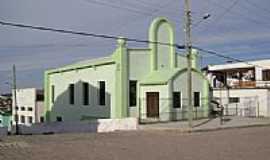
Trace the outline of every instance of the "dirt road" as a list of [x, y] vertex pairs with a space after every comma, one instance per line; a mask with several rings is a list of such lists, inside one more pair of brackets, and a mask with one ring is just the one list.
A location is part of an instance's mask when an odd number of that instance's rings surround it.
[[0, 160], [25, 160], [23, 159], [32, 160], [87, 160], [91, 159], [96, 160], [172, 160], [245, 160], [265, 160], [270, 159], [270, 128], [266, 127], [260, 127], [256, 128], [236, 129], [211, 132], [185, 134], [175, 131], [153, 131], [127, 132], [103, 134], [72, 134], [54, 135], [32, 136], [27, 136], [11, 137], [5, 138], [0, 141]]

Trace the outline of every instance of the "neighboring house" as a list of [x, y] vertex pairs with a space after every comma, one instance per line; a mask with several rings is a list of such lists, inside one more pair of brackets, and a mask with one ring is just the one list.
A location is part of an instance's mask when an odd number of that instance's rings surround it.
[[213, 88], [213, 96], [217, 99], [223, 104], [225, 108], [224, 113], [228, 115], [256, 116], [270, 116], [270, 60], [259, 60], [257, 61], [252, 61], [245, 63], [230, 63], [219, 65], [209, 65], [206, 70], [207, 70], [208, 77]]
[[[117, 48], [111, 56], [92, 60], [87, 60], [70, 65], [61, 68], [49, 70], [45, 72], [45, 102], [47, 117], [47, 121], [76, 121], [100, 118], [113, 118], [136, 117], [142, 120], [150, 119], [163, 121], [185, 119], [187, 118], [187, 61], [186, 56], [177, 53], [174, 46], [162, 45], [154, 43], [150, 43], [148, 48], [144, 48], [136, 49], [127, 47], [126, 42], [123, 38], [119, 38]], [[208, 116], [208, 105], [209, 85], [207, 80], [201, 72], [197, 62], [197, 52], [193, 49], [192, 58], [192, 68], [193, 95], [192, 99], [194, 107], [194, 116], [200, 118]], [[164, 18], [157, 18], [152, 22], [149, 32], [149, 41], [154, 42], [161, 42], [171, 44], [175, 44], [174, 35], [174, 27]]]
[[0, 111], [7, 112], [11, 111], [12, 107], [12, 100], [11, 96], [0, 96]]
[[0, 127], [6, 127], [10, 130], [11, 129], [12, 121], [12, 113], [10, 112], [4, 112], [0, 111]]
[[[17, 101], [17, 105], [15, 108], [15, 103], [13, 100], [13, 107], [12, 111], [13, 121], [13, 125], [15, 125], [16, 121], [15, 122], [16, 113], [18, 116], [18, 124], [23, 125], [31, 125], [34, 123], [39, 123], [44, 121], [44, 97], [43, 92], [42, 90], [38, 90], [34, 88], [27, 88], [23, 89], [17, 89], [16, 91]], [[13, 98], [14, 100], [14, 96], [13, 94]]]

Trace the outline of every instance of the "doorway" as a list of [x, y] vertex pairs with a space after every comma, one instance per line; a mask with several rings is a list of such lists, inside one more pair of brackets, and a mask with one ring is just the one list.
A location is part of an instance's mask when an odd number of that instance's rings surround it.
[[159, 92], [148, 92], [146, 93], [147, 101], [147, 117], [156, 118], [160, 117], [159, 116]]

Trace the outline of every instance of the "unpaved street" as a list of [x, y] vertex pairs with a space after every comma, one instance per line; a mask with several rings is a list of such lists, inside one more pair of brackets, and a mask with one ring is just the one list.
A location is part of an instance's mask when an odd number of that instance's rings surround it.
[[5, 138], [0, 142], [0, 160], [14, 160], [18, 159], [37, 160], [81, 160], [85, 159], [106, 160], [166, 160], [170, 159], [185, 160], [265, 160], [270, 159], [270, 128], [266, 127], [259, 127], [257, 128], [235, 129], [211, 132], [195, 133], [189, 134], [176, 131], [151, 131], [129, 132], [124, 132], [104, 134], [74, 134], [52, 135], [11, 137]]

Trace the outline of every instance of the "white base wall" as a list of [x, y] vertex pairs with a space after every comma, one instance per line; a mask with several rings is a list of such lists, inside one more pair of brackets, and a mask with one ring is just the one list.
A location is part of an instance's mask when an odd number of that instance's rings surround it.
[[96, 121], [75, 122], [55, 122], [47, 123], [35, 124], [30, 127], [24, 126], [20, 126], [20, 133], [23, 134], [36, 134], [57, 133], [88, 133], [86, 132], [100, 133], [118, 131], [126, 131], [137, 130], [138, 128], [138, 122], [137, 118], [126, 118], [124, 119], [99, 119]]
[[[213, 96], [219, 98], [219, 102], [224, 106], [224, 114], [233, 114], [241, 116], [245, 116], [249, 115], [256, 116], [270, 117], [270, 112], [269, 114], [270, 108], [270, 91], [267, 89], [228, 89], [230, 90], [222, 89], [217, 89], [213, 91]], [[227, 97], [238, 97], [240, 101], [238, 102], [240, 103], [228, 103], [229, 98]]]

